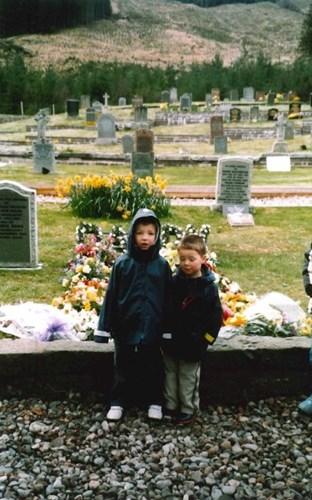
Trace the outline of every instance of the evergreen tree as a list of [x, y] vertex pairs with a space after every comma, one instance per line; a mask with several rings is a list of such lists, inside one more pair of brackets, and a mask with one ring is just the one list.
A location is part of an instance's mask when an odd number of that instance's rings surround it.
[[300, 38], [299, 45], [299, 52], [304, 56], [308, 56], [306, 57], [312, 58], [312, 3], [311, 3], [308, 11], [303, 21]]

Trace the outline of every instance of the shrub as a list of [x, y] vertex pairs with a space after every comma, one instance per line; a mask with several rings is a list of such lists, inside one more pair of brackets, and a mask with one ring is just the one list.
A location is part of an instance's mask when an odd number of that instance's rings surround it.
[[153, 210], [158, 217], [168, 216], [170, 209], [170, 203], [164, 193], [165, 183], [157, 174], [154, 179], [150, 177], [142, 178], [137, 178], [131, 174], [125, 176], [112, 174], [109, 176], [95, 176], [97, 175], [82, 177], [78, 176], [59, 181], [57, 188], [58, 196], [68, 196], [69, 200], [69, 205], [75, 215], [82, 217], [92, 217], [121, 218], [126, 220], [132, 217], [139, 208], [147, 207]]

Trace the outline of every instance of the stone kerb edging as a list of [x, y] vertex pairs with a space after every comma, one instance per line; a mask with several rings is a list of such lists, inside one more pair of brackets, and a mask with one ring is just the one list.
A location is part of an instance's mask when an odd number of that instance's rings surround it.
[[[303, 337], [291, 337], [286, 339], [266, 337], [257, 337], [235, 336], [230, 339], [218, 339], [215, 345], [208, 349], [207, 357], [202, 366], [201, 397], [203, 407], [215, 402], [222, 403], [244, 402], [279, 395], [299, 395], [312, 393], [312, 371], [308, 363], [309, 350], [311, 346], [311, 339]], [[82, 342], [64, 341], [44, 342], [21, 340], [0, 340], [0, 396], [19, 394], [30, 397], [36, 396], [59, 399], [66, 396], [69, 391], [78, 392], [85, 396], [96, 395], [101, 401], [107, 399], [113, 382], [113, 344], [98, 344], [90, 341]]]

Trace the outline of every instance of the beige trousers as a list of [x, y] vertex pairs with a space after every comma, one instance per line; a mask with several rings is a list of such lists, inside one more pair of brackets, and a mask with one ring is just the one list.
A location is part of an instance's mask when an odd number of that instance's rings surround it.
[[164, 393], [165, 405], [168, 410], [177, 410], [182, 413], [193, 414], [199, 410], [199, 392], [200, 370], [200, 361], [192, 362], [176, 359], [163, 353], [164, 369], [165, 374]]

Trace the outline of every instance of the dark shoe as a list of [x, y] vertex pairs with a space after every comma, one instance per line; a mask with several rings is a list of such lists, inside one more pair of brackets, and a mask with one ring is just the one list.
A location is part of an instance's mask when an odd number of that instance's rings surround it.
[[194, 420], [194, 415], [192, 414], [181, 413], [177, 416], [176, 423], [178, 425], [186, 425], [191, 424]]
[[164, 420], [168, 421], [172, 421], [176, 419], [177, 415], [177, 411], [175, 410], [168, 409], [164, 409], [163, 412], [163, 416]]

